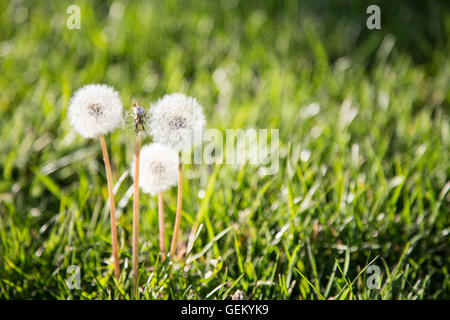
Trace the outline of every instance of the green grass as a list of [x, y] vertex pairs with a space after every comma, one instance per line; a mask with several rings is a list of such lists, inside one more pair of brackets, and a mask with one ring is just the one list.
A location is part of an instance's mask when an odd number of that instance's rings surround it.
[[[238, 289], [249, 299], [450, 299], [449, 194], [450, 11], [445, 3], [404, 4], [382, 3], [382, 31], [365, 29], [365, 9], [369, 3], [324, 1], [298, 4], [294, 1], [178, 1], [163, 1], [119, 1], [112, 7], [99, 1], [2, 1], [0, 5], [0, 299], [124, 299], [132, 297], [131, 262], [132, 200], [128, 191], [133, 183], [128, 172], [134, 149], [133, 132], [119, 130], [107, 137], [117, 190], [119, 243], [122, 274], [120, 285], [113, 280], [106, 181], [99, 142], [82, 139], [72, 131], [66, 116], [69, 99], [76, 89], [87, 83], [105, 82], [119, 90], [123, 101], [130, 108], [132, 97], [139, 97], [146, 107], [165, 93], [179, 91], [196, 97], [204, 105], [209, 128], [280, 128], [280, 171], [274, 176], [259, 177], [257, 166], [188, 166], [185, 180], [181, 239], [185, 244], [192, 226], [197, 222], [201, 227], [193, 247], [181, 264], [175, 264], [169, 277], [167, 263], [160, 263], [156, 198], [141, 194], [140, 299], [228, 299]], [[81, 30], [65, 29], [66, 7], [72, 3], [81, 6]], [[175, 216], [176, 188], [165, 194], [168, 246]], [[81, 289], [69, 290], [65, 282], [69, 265], [81, 267]], [[381, 271], [381, 288], [369, 290], [366, 285], [368, 264], [377, 265]]]

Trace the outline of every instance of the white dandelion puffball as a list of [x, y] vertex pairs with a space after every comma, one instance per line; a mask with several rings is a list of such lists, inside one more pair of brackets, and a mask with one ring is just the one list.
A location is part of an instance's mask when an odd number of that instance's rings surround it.
[[[148, 145], [143, 146], [140, 153], [139, 185], [143, 192], [154, 195], [171, 187], [177, 185], [178, 181], [178, 155], [176, 151], [167, 146], [157, 143], [153, 143]], [[132, 166], [132, 175], [135, 177], [134, 167], [135, 159], [133, 159]]]
[[205, 125], [205, 118], [202, 107], [195, 98], [179, 93], [175, 93], [166, 95], [155, 103], [150, 110], [149, 130], [155, 141], [169, 146], [177, 151], [192, 148], [197, 142], [201, 142], [201, 135], [199, 141], [194, 141], [195, 131], [201, 132]]
[[94, 138], [112, 131], [121, 124], [123, 117], [123, 106], [120, 98], [118, 92], [108, 85], [102, 84], [92, 84], [84, 86], [75, 92], [69, 103], [68, 116], [73, 127], [80, 135], [86, 138]]

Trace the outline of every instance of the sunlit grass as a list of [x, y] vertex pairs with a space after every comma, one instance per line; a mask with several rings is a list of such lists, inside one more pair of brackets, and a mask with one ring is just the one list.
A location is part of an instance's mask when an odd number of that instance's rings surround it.
[[[105, 82], [117, 88], [126, 107], [131, 107], [131, 99], [137, 96], [145, 107], [165, 93], [179, 91], [196, 97], [204, 107], [209, 128], [280, 128], [280, 170], [276, 175], [260, 177], [256, 166], [184, 166], [181, 248], [189, 249], [184, 258], [169, 271], [168, 258], [163, 263], [159, 254], [158, 211], [156, 198], [140, 193], [139, 297], [149, 299], [228, 299], [238, 288], [249, 299], [396, 299], [449, 298], [449, 108], [449, 30], [435, 29], [438, 41], [416, 31], [415, 26], [399, 28], [389, 12], [383, 12], [383, 30], [370, 32], [364, 29], [364, 9], [355, 2], [342, 9], [336, 3], [323, 12], [308, 4], [299, 9], [293, 1], [271, 1], [260, 7], [248, 2], [233, 8], [233, 0], [214, 5], [212, 1], [166, 1], [116, 2], [112, 7], [101, 2], [81, 1], [82, 30], [70, 30], [65, 27], [66, 8], [72, 1], [28, 3], [26, 20], [14, 14], [26, 4], [15, 1], [0, 3], [0, 269], [0, 298], [119, 299], [132, 298], [132, 180], [129, 169], [135, 149], [134, 133], [123, 129], [108, 136], [117, 208], [121, 271], [120, 283], [114, 282], [109, 219], [108, 193], [101, 151], [97, 141], [83, 140], [72, 131], [65, 114], [72, 92], [86, 83]], [[166, 241], [171, 240], [176, 208], [176, 187], [164, 194]], [[368, 290], [365, 269], [369, 264], [381, 267], [381, 288]], [[81, 289], [70, 290], [65, 282], [69, 265], [81, 267]], [[448, 11], [441, 10], [442, 17], [429, 21], [449, 21]], [[187, 244], [191, 233], [192, 249]]]

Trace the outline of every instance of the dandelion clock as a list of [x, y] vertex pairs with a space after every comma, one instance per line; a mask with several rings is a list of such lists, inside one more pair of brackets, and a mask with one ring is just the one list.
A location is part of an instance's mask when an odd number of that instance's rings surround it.
[[[165, 257], [164, 209], [163, 206], [163, 197], [162, 192], [176, 185], [178, 178], [178, 155], [176, 151], [167, 146], [153, 142], [152, 144], [143, 146], [140, 153], [139, 177], [137, 176], [135, 167], [132, 165], [132, 174], [135, 181], [137, 181], [142, 191], [151, 195], [158, 195], [159, 237], [160, 235], [160, 250], [163, 261]], [[132, 163], [136, 163], [135, 158]]]
[[114, 130], [121, 124], [123, 117], [123, 107], [118, 93], [112, 87], [102, 84], [87, 85], [76, 91], [70, 101], [68, 112], [68, 116], [71, 124], [77, 133], [86, 138], [95, 138], [108, 133]]
[[123, 115], [123, 107], [118, 92], [108, 85], [102, 84], [91, 84], [83, 87], [76, 91], [70, 101], [68, 109], [68, 116], [71, 124], [75, 131], [85, 138], [99, 138], [104, 159], [107, 181], [110, 205], [111, 234], [112, 240], [112, 248], [114, 264], [114, 273], [116, 281], [119, 281], [120, 273], [118, 258], [118, 251], [114, 196], [110, 161], [104, 137], [104, 135], [114, 130], [122, 123]]
[[193, 147], [194, 143], [193, 139], [195, 130], [202, 131], [205, 125], [205, 119], [203, 109], [196, 99], [180, 93], [175, 93], [166, 95], [155, 103], [150, 110], [150, 120], [149, 127], [150, 133], [153, 137], [155, 142], [167, 145], [178, 151], [184, 150]]
[[[205, 125], [205, 118], [202, 106], [198, 102], [195, 98], [179, 93], [175, 93], [166, 95], [155, 103], [150, 110], [149, 131], [155, 141], [176, 150], [179, 155], [181, 151], [189, 149], [194, 146], [196, 132], [201, 132]], [[170, 252], [170, 257], [173, 258], [176, 248], [181, 220], [182, 198], [182, 164], [180, 158], [178, 166], [178, 189], [176, 218]]]

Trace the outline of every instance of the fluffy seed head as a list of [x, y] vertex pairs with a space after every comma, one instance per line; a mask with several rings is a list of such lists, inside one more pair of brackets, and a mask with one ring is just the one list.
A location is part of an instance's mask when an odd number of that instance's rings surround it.
[[203, 130], [205, 123], [205, 119], [203, 109], [195, 98], [186, 96], [180, 93], [175, 93], [166, 95], [155, 103], [150, 110], [149, 130], [155, 141], [169, 146], [177, 151], [190, 148], [195, 144], [194, 137], [194, 132]]
[[[141, 148], [140, 157], [139, 180], [139, 185], [144, 192], [154, 195], [161, 191], [164, 191], [177, 184], [178, 180], [178, 155], [176, 151], [164, 145], [157, 143], [151, 143], [153, 144], [146, 145]], [[133, 178], [135, 176], [134, 167], [135, 160], [134, 158], [131, 166]]]
[[113, 131], [116, 127], [120, 125], [123, 119], [123, 106], [118, 93], [112, 87], [102, 84], [92, 84], [84, 86], [75, 92], [70, 101], [68, 112], [68, 116], [71, 124], [80, 135], [86, 138], [94, 138], [100, 135]]

